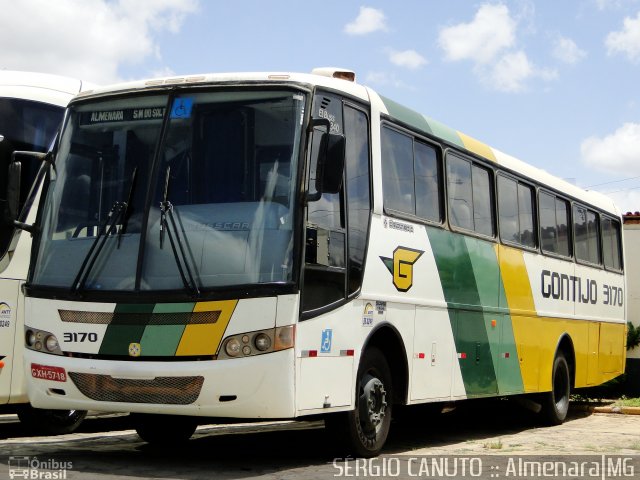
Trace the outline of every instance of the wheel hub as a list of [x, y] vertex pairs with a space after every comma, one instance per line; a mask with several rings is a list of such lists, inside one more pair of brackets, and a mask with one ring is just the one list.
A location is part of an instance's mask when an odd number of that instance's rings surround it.
[[379, 379], [371, 376], [368, 376], [363, 379], [363, 390], [360, 399], [360, 418], [364, 430], [378, 430], [385, 416], [387, 407], [386, 392], [384, 385]]

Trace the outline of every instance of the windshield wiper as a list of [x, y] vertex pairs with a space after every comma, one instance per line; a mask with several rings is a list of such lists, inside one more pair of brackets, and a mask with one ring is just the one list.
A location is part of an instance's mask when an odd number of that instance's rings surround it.
[[117, 245], [119, 249], [121, 236], [126, 229], [127, 216], [134, 188], [137, 171], [137, 167], [135, 167], [132, 173], [127, 199], [127, 201], [116, 201], [112, 206], [105, 220], [100, 227], [96, 236], [71, 286], [71, 290], [78, 291], [84, 289], [87, 279], [95, 264], [109, 236], [114, 234], [121, 218], [124, 220], [118, 231]]
[[[179, 230], [176, 224], [173, 214], [173, 206], [168, 199], [168, 194], [170, 179], [170, 166], [167, 166], [165, 178], [162, 202], [160, 204], [160, 236], [159, 240], [161, 249], [163, 248], [165, 232], [167, 233], [175, 261], [180, 275], [185, 288], [190, 289], [198, 296], [201, 294], [188, 261], [183, 242], [179, 234]], [[185, 238], [184, 242], [188, 241]]]

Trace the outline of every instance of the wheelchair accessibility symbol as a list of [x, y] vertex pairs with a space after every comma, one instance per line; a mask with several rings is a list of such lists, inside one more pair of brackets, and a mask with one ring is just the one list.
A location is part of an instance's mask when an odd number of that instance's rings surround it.
[[193, 104], [193, 99], [188, 97], [179, 97], [174, 99], [173, 105], [171, 111], [171, 119], [179, 119], [190, 118]]
[[328, 353], [331, 351], [332, 341], [332, 331], [331, 329], [327, 329], [322, 331], [321, 349], [321, 353]]

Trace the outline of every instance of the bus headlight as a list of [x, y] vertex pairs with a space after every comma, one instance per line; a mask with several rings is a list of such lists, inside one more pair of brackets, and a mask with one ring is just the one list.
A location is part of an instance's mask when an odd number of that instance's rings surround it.
[[220, 350], [218, 358], [225, 359], [245, 357], [268, 353], [293, 348], [295, 336], [295, 325], [284, 326], [265, 330], [242, 333], [228, 337], [223, 342], [223, 346]]
[[49, 352], [53, 352], [60, 347], [57, 339], [54, 335], [50, 335], [48, 336], [47, 336], [44, 343], [45, 347]]
[[265, 352], [271, 347], [272, 341], [268, 335], [264, 333], [258, 333], [254, 338], [254, 344], [257, 350], [261, 352]]
[[241, 349], [242, 349], [240, 341], [236, 338], [231, 338], [226, 342], [225, 347], [225, 351], [229, 357], [236, 357], [241, 353]]

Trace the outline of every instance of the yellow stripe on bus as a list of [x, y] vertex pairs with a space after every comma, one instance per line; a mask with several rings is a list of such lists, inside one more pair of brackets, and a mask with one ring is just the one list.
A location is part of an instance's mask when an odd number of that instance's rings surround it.
[[217, 352], [225, 331], [228, 325], [238, 301], [236, 300], [228, 300], [224, 301], [200, 302], [195, 305], [193, 312], [219, 311], [220, 315], [215, 323], [187, 325], [183, 334], [179, 345], [176, 352], [176, 356], [213, 355]]
[[487, 145], [471, 137], [460, 132], [457, 132], [461, 139], [466, 149], [496, 163], [497, 161], [492, 149]]

